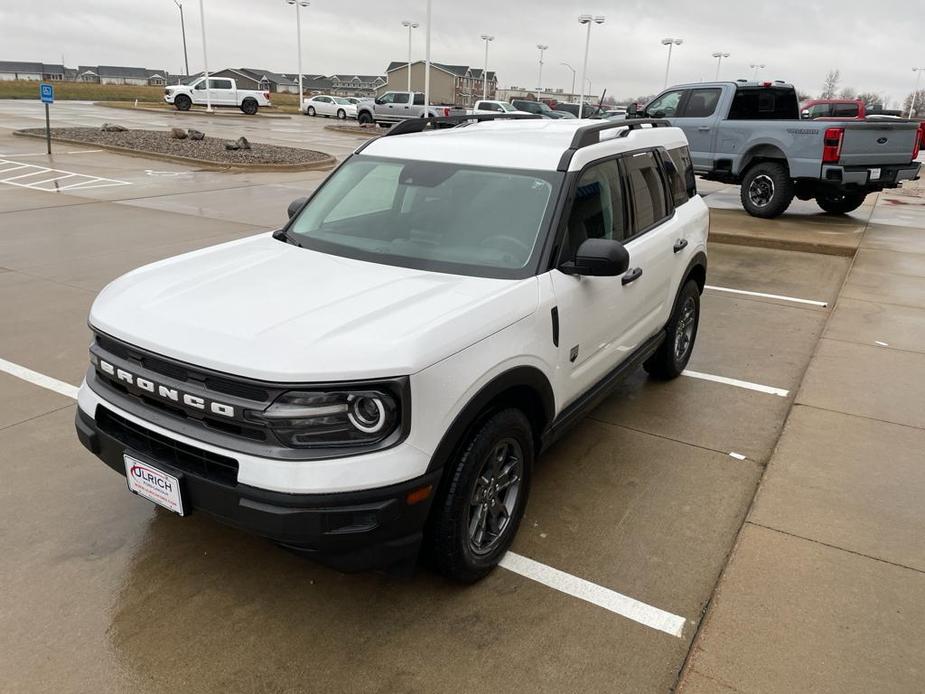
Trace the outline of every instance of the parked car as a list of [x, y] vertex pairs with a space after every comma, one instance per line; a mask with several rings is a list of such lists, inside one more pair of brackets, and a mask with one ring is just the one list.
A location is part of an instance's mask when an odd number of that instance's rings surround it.
[[431, 105], [425, 108], [423, 92], [410, 92], [390, 91], [375, 99], [367, 99], [362, 101], [358, 108], [358, 120], [360, 124], [378, 123], [384, 125], [389, 125], [413, 118], [428, 117], [446, 117], [456, 115], [466, 115], [466, 110], [454, 106], [440, 105]]
[[[586, 103], [583, 108], [581, 118], [587, 118], [598, 119], [603, 117], [604, 110], [595, 104], [590, 104]], [[555, 107], [555, 110], [561, 112], [567, 112], [578, 118], [580, 105], [578, 104], [558, 102]]]
[[503, 113], [523, 114], [527, 115], [529, 112], [516, 109], [511, 103], [505, 101], [491, 100], [479, 100], [474, 105], [473, 109], [468, 111], [469, 114], [480, 114]]
[[205, 78], [201, 77], [185, 85], [179, 84], [166, 87], [164, 93], [164, 101], [175, 106], [178, 111], [188, 111], [192, 105], [206, 105], [210, 102], [213, 107], [236, 107], [246, 114], [251, 115], [257, 114], [259, 107], [271, 106], [269, 91], [262, 91], [238, 89], [234, 79], [209, 77], [208, 99]]
[[[384, 136], [365, 143], [306, 199], [294, 200], [286, 227], [154, 263], [115, 280], [95, 299], [88, 319], [93, 333], [89, 368], [79, 392], [75, 426], [81, 443], [127, 480], [130, 491], [181, 516], [201, 513], [296, 549], [342, 570], [413, 566], [421, 549], [442, 574], [467, 583], [485, 576], [509, 550], [528, 502], [535, 459], [626, 377], [642, 367], [657, 379], [672, 379], [684, 371], [694, 347], [707, 268], [708, 209], [698, 194], [683, 131], [656, 123], [553, 123], [532, 119], [472, 123], [468, 127]], [[625, 136], [602, 137], [617, 127]]]
[[548, 119], [560, 119], [564, 117], [561, 114], [551, 109], [548, 105], [543, 102], [519, 99], [513, 99], [511, 102], [512, 106], [518, 110], [541, 116]]
[[318, 116], [335, 117], [341, 120], [357, 117], [357, 106], [345, 98], [326, 95], [318, 95], [303, 100], [303, 113], [309, 116]]
[[859, 207], [869, 193], [900, 186], [903, 181], [917, 179], [921, 165], [915, 161], [919, 151], [919, 123], [890, 119], [844, 120], [826, 121], [818, 124], [801, 120], [795, 87], [781, 82], [737, 82], [681, 84], [662, 93], [637, 114], [631, 106], [629, 115], [665, 119], [684, 130], [689, 141], [695, 169], [706, 179], [741, 185], [741, 201], [746, 211], [755, 217], [772, 218], [784, 214], [794, 198], [816, 201], [823, 210], [832, 213], [847, 213]]

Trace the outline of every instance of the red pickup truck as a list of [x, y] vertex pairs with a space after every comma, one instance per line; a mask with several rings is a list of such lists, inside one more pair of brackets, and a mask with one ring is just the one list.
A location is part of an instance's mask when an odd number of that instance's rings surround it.
[[[885, 111], [878, 107], [875, 111], [870, 111], [863, 100], [841, 99], [812, 99], [803, 102], [801, 106], [801, 119], [819, 120], [836, 119], [843, 120], [847, 119], [864, 120], [871, 116], [896, 117], [903, 117], [900, 111]], [[921, 121], [919, 129], [920, 135], [919, 141], [921, 150], [925, 152], [925, 121]]]

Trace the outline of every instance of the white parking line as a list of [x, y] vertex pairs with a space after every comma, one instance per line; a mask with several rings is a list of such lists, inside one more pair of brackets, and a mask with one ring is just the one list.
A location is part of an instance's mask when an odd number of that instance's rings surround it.
[[684, 370], [681, 375], [693, 378], [715, 382], [746, 389], [787, 398], [789, 391], [784, 389], [749, 382], [690, 370]]
[[705, 285], [705, 289], [716, 291], [739, 294], [757, 297], [774, 299], [822, 307], [827, 307], [828, 303], [824, 302], [780, 295], [742, 290], [709, 285]]
[[[131, 185], [130, 182], [46, 167], [39, 165], [24, 163], [0, 158], [0, 183], [49, 192], [56, 192], [81, 187], [81, 190], [113, 186]], [[45, 185], [64, 178], [74, 178], [67, 187]], [[52, 177], [30, 182], [20, 180], [49, 173]], [[4, 176], [14, 171], [18, 173], [13, 176]]]
[[[679, 638], [683, 635], [686, 619], [642, 602], [612, 590], [509, 551], [502, 559], [499, 565], [505, 569], [551, 588], [598, 606], [643, 625]], [[71, 384], [49, 377], [4, 359], [0, 359], [0, 370], [30, 383], [76, 399], [79, 389]]]

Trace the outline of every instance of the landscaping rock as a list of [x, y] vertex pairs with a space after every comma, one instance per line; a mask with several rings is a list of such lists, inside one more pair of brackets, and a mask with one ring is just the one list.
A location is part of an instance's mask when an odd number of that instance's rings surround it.
[[226, 141], [224, 145], [225, 150], [236, 151], [240, 149], [240, 148], [237, 142]]
[[172, 139], [182, 140], [187, 138], [187, 132], [181, 128], [175, 127], [170, 128], [170, 135]]
[[248, 140], [242, 135], [235, 143], [237, 145], [237, 149], [246, 150], [250, 150], [251, 146]]
[[188, 136], [190, 140], [197, 141], [203, 140], [205, 136], [204, 133], [195, 129], [188, 129]]
[[102, 127], [101, 126], [101, 131], [106, 132], [126, 132], [129, 130], [125, 127], [117, 124], [109, 123], [104, 123]]

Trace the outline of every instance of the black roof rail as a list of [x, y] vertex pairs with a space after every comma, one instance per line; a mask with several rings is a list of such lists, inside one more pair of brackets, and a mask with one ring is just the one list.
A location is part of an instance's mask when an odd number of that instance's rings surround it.
[[567, 171], [573, 155], [581, 148], [601, 143], [600, 134], [605, 131], [613, 129], [623, 129], [614, 139], [628, 137], [632, 131], [643, 129], [644, 125], [652, 128], [665, 127], [671, 127], [671, 123], [664, 119], [629, 119], [607, 121], [581, 126], [575, 133], [569, 148], [563, 154], [557, 170], [561, 172]]
[[429, 128], [434, 129], [465, 125], [470, 123], [503, 119], [509, 120], [532, 119], [541, 119], [542, 115], [536, 114], [494, 113], [490, 114], [478, 114], [438, 117], [416, 118], [404, 120], [392, 126], [383, 136], [392, 136], [413, 133], [419, 133]]

